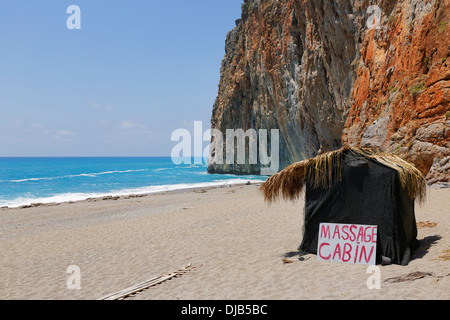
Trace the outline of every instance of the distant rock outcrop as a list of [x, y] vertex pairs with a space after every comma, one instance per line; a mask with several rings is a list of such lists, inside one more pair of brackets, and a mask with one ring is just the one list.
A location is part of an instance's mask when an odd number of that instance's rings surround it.
[[[280, 129], [280, 171], [293, 162], [313, 157], [321, 153], [340, 148], [343, 144], [372, 147], [388, 150], [415, 164], [432, 181], [444, 182], [449, 180], [446, 158], [450, 156], [450, 25], [450, 0], [427, 1], [411, 0], [398, 1], [336, 0], [325, 1], [317, 0], [245, 0], [242, 6], [242, 18], [236, 21], [236, 26], [227, 36], [218, 95], [214, 105], [211, 124], [225, 135], [227, 129]], [[257, 164], [222, 164], [210, 163], [207, 170], [211, 173], [259, 174], [261, 165]], [[379, 19], [368, 12], [369, 5], [377, 5], [381, 13]], [[377, 20], [371, 24], [370, 18]]]

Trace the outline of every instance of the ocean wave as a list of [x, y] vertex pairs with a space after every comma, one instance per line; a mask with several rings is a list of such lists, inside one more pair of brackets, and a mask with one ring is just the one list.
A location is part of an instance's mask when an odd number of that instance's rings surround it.
[[0, 180], [0, 182], [8, 182], [17, 183], [33, 181], [52, 180], [68, 178], [83, 177], [96, 177], [100, 175], [103, 175], [119, 173], [126, 173], [137, 172], [148, 171], [148, 169], [139, 169], [137, 170], [125, 170], [121, 171], [119, 170], [102, 172], [98, 173], [85, 173], [73, 175], [68, 175], [52, 177], [29, 178], [25, 179], [15, 180]]
[[45, 197], [38, 198], [26, 197], [21, 197], [11, 200], [0, 200], [0, 207], [5, 207], [14, 208], [37, 203], [45, 204], [52, 203], [61, 203], [73, 201], [82, 201], [91, 198], [98, 198], [112, 196], [140, 195], [153, 194], [157, 193], [192, 189], [214, 187], [220, 187], [245, 184], [249, 182], [252, 183], [259, 183], [264, 182], [264, 180], [256, 179], [228, 179], [226, 180], [217, 180], [212, 182], [192, 183], [178, 184], [154, 186], [149, 186], [130, 189], [125, 189], [107, 192], [91, 193], [66, 193]]
[[155, 172], [159, 172], [167, 170], [171, 170], [173, 168], [157, 168], [152, 170]]

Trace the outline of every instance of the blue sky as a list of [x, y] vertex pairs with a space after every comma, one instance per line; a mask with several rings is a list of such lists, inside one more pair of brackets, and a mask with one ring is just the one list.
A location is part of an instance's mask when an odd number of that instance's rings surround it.
[[[175, 0], [169, 1], [137, 0], [44, 0], [6, 0], [0, 4], [0, 156], [169, 156], [176, 143], [171, 141], [171, 133], [178, 128], [192, 129], [193, 121], [203, 121], [204, 131], [209, 128], [212, 107], [217, 94], [226, 35], [234, 26], [240, 15], [242, 0]], [[65, 24], [70, 15], [66, 11], [69, 6], [75, 4], [81, 8], [81, 30], [69, 30]]]

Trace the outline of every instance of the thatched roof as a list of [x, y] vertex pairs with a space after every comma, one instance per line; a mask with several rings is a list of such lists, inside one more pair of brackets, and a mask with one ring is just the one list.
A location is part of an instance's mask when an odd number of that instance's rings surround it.
[[410, 163], [393, 154], [385, 152], [377, 152], [371, 149], [345, 147], [340, 150], [329, 152], [307, 160], [292, 164], [282, 171], [274, 175], [261, 185], [260, 189], [263, 193], [266, 201], [272, 202], [281, 197], [286, 200], [294, 200], [298, 198], [305, 184], [315, 188], [326, 188], [334, 183], [341, 181], [343, 156], [347, 151], [351, 151], [353, 156], [358, 156], [369, 159], [375, 160], [397, 171], [402, 185], [408, 196], [413, 200], [417, 198], [421, 201], [425, 200], [426, 192], [426, 181], [422, 173]]

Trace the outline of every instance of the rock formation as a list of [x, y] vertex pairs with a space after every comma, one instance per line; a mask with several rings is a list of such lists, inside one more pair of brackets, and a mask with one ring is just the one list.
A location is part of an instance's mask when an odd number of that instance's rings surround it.
[[[245, 0], [242, 6], [242, 18], [236, 21], [236, 26], [227, 36], [218, 95], [213, 108], [211, 126], [225, 135], [227, 129], [280, 129], [279, 170], [292, 163], [328, 151], [338, 149], [344, 144], [356, 146], [374, 147], [392, 152], [415, 164], [434, 183], [449, 181], [448, 167], [450, 152], [450, 26], [450, 0], [421, 1], [413, 0], [370, 1], [364, 0]], [[219, 164], [211, 162], [207, 168], [210, 173], [260, 174], [260, 164]], [[223, 141], [213, 139], [212, 146]]]

